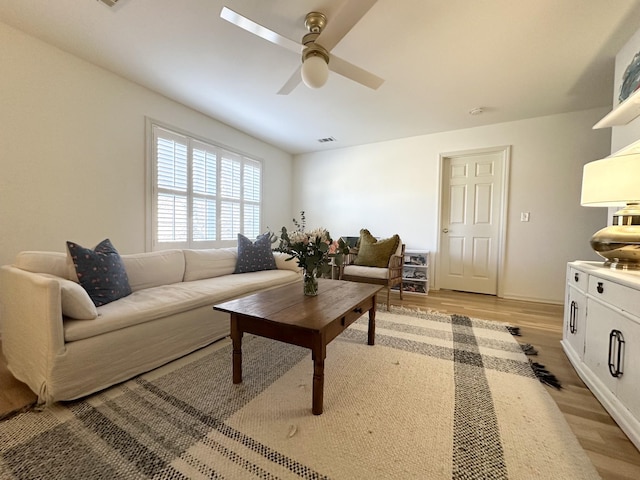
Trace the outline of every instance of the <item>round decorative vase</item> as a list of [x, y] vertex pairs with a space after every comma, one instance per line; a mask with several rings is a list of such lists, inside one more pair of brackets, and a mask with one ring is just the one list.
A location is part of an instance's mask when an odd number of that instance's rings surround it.
[[311, 296], [316, 296], [318, 293], [318, 280], [316, 276], [316, 270], [310, 270], [304, 269], [303, 274], [303, 283], [304, 295]]

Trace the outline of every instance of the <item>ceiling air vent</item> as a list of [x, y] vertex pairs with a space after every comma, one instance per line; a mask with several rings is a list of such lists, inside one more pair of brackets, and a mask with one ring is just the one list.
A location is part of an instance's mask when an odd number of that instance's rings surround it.
[[98, 0], [110, 7], [112, 7], [120, 0]]
[[322, 138], [318, 139], [318, 142], [323, 143], [331, 142], [335, 142], [337, 140], [333, 137], [325, 137], [327, 138]]

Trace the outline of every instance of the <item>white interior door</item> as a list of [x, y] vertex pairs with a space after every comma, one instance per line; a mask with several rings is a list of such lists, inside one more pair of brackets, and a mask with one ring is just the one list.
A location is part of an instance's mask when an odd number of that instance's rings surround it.
[[504, 176], [509, 147], [442, 157], [441, 211], [438, 271], [438, 288], [496, 295], [498, 294], [498, 277], [499, 267], [502, 263], [502, 241], [501, 226], [503, 222], [504, 204]]

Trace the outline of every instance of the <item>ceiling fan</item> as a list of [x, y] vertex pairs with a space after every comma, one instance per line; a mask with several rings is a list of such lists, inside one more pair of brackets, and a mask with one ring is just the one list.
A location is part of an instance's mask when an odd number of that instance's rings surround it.
[[222, 8], [220, 17], [268, 41], [302, 55], [302, 63], [278, 92], [281, 96], [288, 94], [302, 81], [310, 88], [321, 88], [326, 82], [330, 70], [374, 90], [379, 87], [385, 80], [330, 53], [339, 42], [378, 0], [360, 0], [356, 2], [345, 1], [342, 8], [334, 18], [329, 22], [324, 14], [317, 12], [310, 12], [305, 19], [305, 26], [309, 32], [302, 39], [300, 43], [285, 37], [253, 21], [226, 7]]

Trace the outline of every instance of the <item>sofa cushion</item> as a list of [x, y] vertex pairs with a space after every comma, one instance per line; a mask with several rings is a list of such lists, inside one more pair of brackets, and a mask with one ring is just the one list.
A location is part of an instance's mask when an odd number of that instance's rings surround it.
[[109, 239], [105, 239], [92, 250], [71, 242], [67, 242], [67, 247], [75, 268], [79, 283], [88, 293], [95, 306], [99, 306], [107, 304], [130, 294], [131, 290], [128, 280], [127, 273], [119, 254]]
[[252, 242], [242, 234], [238, 234], [238, 248], [237, 246], [238, 257], [234, 274], [276, 269], [276, 265], [271, 247], [271, 234], [268, 232], [257, 237], [256, 241]]
[[[155, 287], [134, 292], [130, 295], [119, 300], [97, 308], [98, 318], [90, 322], [78, 320], [68, 320], [64, 322], [65, 341], [70, 342], [96, 336], [108, 332], [151, 321], [197, 308], [208, 306], [261, 290], [300, 281], [300, 275], [292, 270], [271, 270], [252, 272], [240, 275], [226, 275], [218, 277]], [[211, 310], [212, 319], [215, 313]]]
[[150, 288], [162, 285], [171, 284], [182, 281], [185, 271], [185, 257], [181, 249], [170, 249], [134, 254], [121, 255], [122, 260], [126, 270], [132, 292], [147, 288]]
[[381, 279], [389, 279], [389, 268], [385, 267], [375, 267], [352, 265], [345, 265], [343, 271], [343, 275], [368, 278]]
[[397, 251], [401, 240], [397, 234], [387, 239], [379, 240], [372, 236], [370, 232], [366, 229], [362, 229], [360, 232], [359, 250], [354, 262], [355, 265], [375, 267], [388, 267], [391, 256]]
[[235, 248], [213, 248], [215, 249], [183, 250], [185, 262], [184, 282], [208, 278], [211, 278], [234, 273], [236, 267], [237, 257], [237, 252]]
[[66, 279], [73, 279], [69, 275], [67, 264], [67, 254], [60, 252], [34, 251], [22, 251], [16, 257], [13, 266], [22, 270], [37, 273], [49, 274], [58, 277]]

